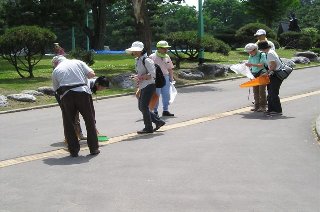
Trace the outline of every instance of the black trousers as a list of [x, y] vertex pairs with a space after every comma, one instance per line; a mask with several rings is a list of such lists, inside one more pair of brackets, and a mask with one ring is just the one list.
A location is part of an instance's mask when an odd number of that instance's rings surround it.
[[64, 129], [65, 136], [68, 143], [68, 149], [71, 154], [78, 153], [80, 149], [80, 145], [74, 127], [74, 121], [78, 110], [83, 117], [86, 126], [87, 134], [87, 142], [90, 152], [93, 152], [99, 148], [98, 140], [95, 123], [95, 119], [94, 115], [95, 113], [91, 94], [84, 92], [67, 91], [69, 92], [61, 99], [61, 105]]
[[281, 80], [273, 74], [273, 75], [270, 76], [270, 84], [267, 85], [268, 95], [268, 111], [271, 112], [275, 112], [282, 113], [282, 108], [279, 96], [279, 92], [281, 84], [282, 84], [282, 80]]

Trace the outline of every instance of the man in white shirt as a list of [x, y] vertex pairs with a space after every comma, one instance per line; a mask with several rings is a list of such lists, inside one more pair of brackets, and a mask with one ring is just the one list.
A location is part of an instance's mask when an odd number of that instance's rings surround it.
[[52, 74], [53, 88], [58, 94], [61, 102], [62, 118], [63, 116], [64, 133], [68, 144], [68, 148], [71, 157], [78, 157], [78, 153], [80, 150], [80, 146], [74, 127], [74, 123], [75, 117], [78, 111], [82, 115], [86, 125], [87, 133], [87, 142], [91, 155], [96, 155], [100, 153], [94, 115], [94, 108], [90, 89], [88, 86], [88, 79], [93, 78], [95, 75], [94, 71], [83, 62], [79, 60], [70, 60], [62, 56], [55, 56], [52, 61], [54, 69]]

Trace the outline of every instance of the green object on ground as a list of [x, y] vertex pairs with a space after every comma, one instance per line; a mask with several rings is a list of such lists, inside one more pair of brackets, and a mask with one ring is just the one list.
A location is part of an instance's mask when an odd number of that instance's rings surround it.
[[99, 135], [98, 137], [98, 141], [101, 142], [107, 141], [110, 139], [108, 137], [103, 135]]

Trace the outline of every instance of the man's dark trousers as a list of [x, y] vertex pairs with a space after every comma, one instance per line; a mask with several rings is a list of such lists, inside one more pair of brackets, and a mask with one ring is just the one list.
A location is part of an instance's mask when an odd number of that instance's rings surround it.
[[91, 153], [98, 149], [99, 147], [94, 114], [95, 113], [92, 99], [91, 95], [85, 92], [68, 91], [65, 95], [61, 100], [63, 117], [64, 131], [68, 143], [68, 147], [70, 154], [76, 154], [80, 151], [80, 146], [74, 127], [74, 122], [77, 111], [82, 115], [85, 122], [87, 133], [87, 142], [89, 149]]

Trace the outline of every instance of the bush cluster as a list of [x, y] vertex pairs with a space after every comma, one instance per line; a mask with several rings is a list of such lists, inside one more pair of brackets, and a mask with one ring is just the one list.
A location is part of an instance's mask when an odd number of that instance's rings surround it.
[[69, 53], [73, 58], [78, 59], [83, 61], [90, 66], [94, 64], [94, 53], [91, 51], [87, 51], [80, 48], [76, 48], [76, 49], [69, 52]]

